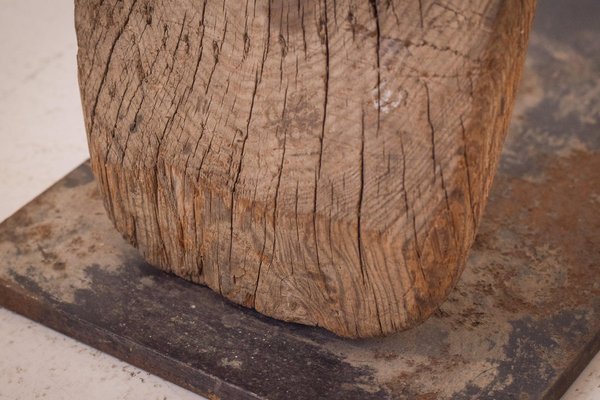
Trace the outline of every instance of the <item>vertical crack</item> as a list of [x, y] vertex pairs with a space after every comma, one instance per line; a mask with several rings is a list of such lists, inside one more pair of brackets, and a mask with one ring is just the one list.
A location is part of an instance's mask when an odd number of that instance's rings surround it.
[[285, 38], [280, 33], [279, 38], [279, 42], [281, 47], [280, 68], [280, 88], [283, 80], [283, 66], [285, 58], [287, 54], [287, 44]]
[[318, 185], [318, 181], [317, 172], [315, 171], [314, 183], [313, 202], [312, 224], [313, 226], [313, 235], [315, 243], [315, 249], [316, 255], [317, 267], [320, 272], [321, 268], [319, 250], [318, 242], [317, 227], [317, 201]]
[[436, 179], [436, 158], [435, 135], [435, 131], [431, 116], [431, 108], [430, 93], [429, 88], [426, 82], [422, 82], [425, 88], [426, 94], [426, 114], [428, 123], [430, 130], [430, 134], [432, 153], [432, 160], [434, 183]]
[[389, 0], [391, 1], [388, 2], [388, 7], [390, 7], [392, 11], [392, 15], [393, 14], [396, 21], [396, 23], [398, 27], [402, 26], [399, 16], [396, 10], [394, 1]]
[[[170, 78], [175, 66], [175, 59], [182, 39], [187, 17], [187, 12], [184, 12], [184, 14], [182, 22], [181, 29], [178, 35], [178, 37], [175, 48], [171, 56], [171, 63], [170, 67], [169, 72], [166, 79], [165, 78], [165, 82], [169, 82]], [[169, 67], [168, 61], [165, 70]], [[166, 47], [166, 39], [164, 43], [165, 49]], [[165, 30], [167, 29], [167, 25], [165, 25]]]
[[272, 13], [271, 4], [271, 0], [267, 0], [268, 5], [267, 22], [267, 29], [265, 43], [263, 50], [263, 52], [260, 70], [260, 77], [259, 81], [262, 80], [263, 71], [264, 67], [268, 54], [270, 46], [271, 26]]
[[145, 99], [145, 94], [142, 90], [142, 97], [133, 119], [133, 121], [127, 131], [127, 135], [124, 146], [123, 146], [121, 154], [122, 154], [121, 165], [123, 165], [125, 161], [125, 157], [131, 135], [136, 132], [140, 123], [142, 119], [140, 113], [143, 104]]
[[[295, 196], [295, 205], [294, 209], [295, 215], [296, 229], [297, 243], [299, 244], [303, 242], [300, 239], [299, 227], [298, 218], [298, 211], [299, 189], [299, 183], [300, 182], [296, 181]], [[306, 270], [306, 260], [303, 251], [300, 251], [302, 258], [303, 262], [304, 270]], [[293, 275], [294, 274], [293, 263], [291, 266], [291, 274]]]
[[365, 134], [364, 111], [364, 107], [361, 111], [361, 136], [360, 159], [360, 171], [359, 175], [360, 181], [360, 185], [359, 196], [357, 204], [357, 239], [359, 263], [363, 285], [365, 287], [368, 279], [373, 295], [373, 297], [379, 328], [382, 334], [383, 332], [383, 327], [381, 318], [381, 314], [377, 297], [377, 293], [374, 286], [368, 277], [368, 274], [364, 258], [364, 251], [362, 237], [362, 219], [364, 198], [365, 180]]
[[[283, 78], [283, 68], [285, 59], [288, 52], [289, 32], [290, 31], [286, 32], [286, 36], [284, 36], [284, 18], [283, 7], [281, 7], [280, 17], [279, 22], [279, 33], [278, 40], [281, 48], [280, 55], [280, 63], [279, 67], [280, 77], [279, 88], [281, 89]], [[289, 30], [289, 22], [288, 24], [289, 15], [286, 15], [286, 26]], [[289, 4], [288, 6], [288, 14], [289, 12]]]
[[334, 198], [335, 200], [334, 191], [334, 184], [330, 180], [330, 203], [328, 219], [328, 237], [330, 257], [333, 261], [334, 256], [333, 241], [332, 239], [333, 235], [332, 229], [333, 227], [333, 218]]
[[284, 166], [285, 157], [286, 153], [287, 131], [286, 122], [285, 123], [288, 87], [286, 86], [284, 97], [283, 107], [281, 119], [283, 126], [284, 136], [282, 153], [279, 168], [277, 181], [275, 191], [273, 213], [273, 230], [274, 234], [273, 247], [273, 253], [275, 249], [275, 237], [277, 217], [277, 210], [279, 193]]
[[300, 15], [300, 23], [302, 32], [302, 36], [304, 55], [306, 61], [307, 55], [307, 50], [306, 31], [304, 21], [304, 7], [305, 6], [301, 5], [301, 0], [298, 0], [298, 12]]
[[[117, 132], [117, 126], [120, 119], [119, 116], [126, 96], [129, 89], [129, 86], [131, 82], [131, 79], [128, 79], [126, 84], [118, 106], [114, 124], [112, 130], [111, 139], [108, 145], [105, 153], [104, 162], [105, 166], [108, 162], [108, 160]], [[129, 105], [131, 103], [137, 94], [138, 90], [142, 83], [140, 83], [134, 92], [130, 100]], [[122, 156], [124, 159], [124, 155], [122, 152]]]
[[264, 253], [266, 248], [266, 239], [267, 235], [266, 224], [266, 215], [263, 215], [263, 243], [260, 255], [259, 265], [257, 273], [257, 278], [255, 284], [254, 292], [252, 298], [252, 308], [256, 308], [256, 300], [257, 294], [261, 273], [263, 262]]
[[363, 284], [364, 285], [366, 281], [365, 276], [366, 275], [363, 254], [363, 246], [361, 237], [362, 225], [362, 214], [364, 191], [364, 160], [365, 131], [364, 120], [364, 108], [361, 114], [361, 136], [360, 159], [360, 187], [357, 208], [357, 239], [359, 262]]
[[440, 179], [441, 187], [444, 193], [444, 197], [446, 206], [453, 229], [455, 240], [457, 240], [456, 235], [457, 231], [452, 212], [451, 211], [449, 200], [449, 196], [446, 188], [442, 164], [436, 158], [435, 134], [435, 130], [431, 116], [431, 106], [430, 93], [429, 88], [426, 82], [423, 82], [426, 91], [427, 105], [427, 118], [430, 129], [431, 135], [432, 157], [433, 167], [433, 171], [434, 183], [436, 180], [436, 166], [439, 166]]
[[[407, 220], [409, 219], [410, 209], [406, 185], [406, 155], [402, 137], [402, 132], [400, 135], [400, 146], [402, 157], [402, 189], [404, 196], [404, 200]], [[415, 250], [417, 261], [419, 268], [423, 281], [425, 281], [425, 276], [422, 265], [421, 258], [421, 253], [418, 238], [416, 224], [416, 217], [414, 211], [412, 213], [412, 226], [413, 234], [415, 245]]]
[[129, 23], [130, 17], [136, 5], [138, 0], [134, 0], [129, 10], [125, 20], [123, 24], [118, 31], [109, 51], [108, 58], [104, 68], [97, 93], [95, 97], [90, 116], [90, 124], [89, 137], [93, 132], [95, 121], [96, 111], [100, 95], [104, 86], [109, 70], [110, 65], [113, 57], [115, 48], [125, 29]]
[[441, 186], [444, 193], [446, 208], [448, 212], [449, 218], [453, 228], [454, 236], [456, 242], [457, 240], [457, 236], [456, 238], [457, 230], [453, 215], [451, 211], [447, 189], [445, 183], [445, 181], [442, 166], [440, 162], [439, 166], [440, 168]]
[[381, 89], [380, 56], [380, 40], [381, 36], [378, 10], [376, 0], [369, 0], [371, 6], [375, 21], [376, 25], [376, 52], [377, 74], [377, 124], [376, 135], [378, 135], [380, 130], [381, 110]]
[[[282, 153], [278, 172], [278, 176], [275, 189], [272, 217], [273, 242], [269, 267], [272, 265], [275, 254], [277, 233], [277, 214], [279, 193], [283, 172], [286, 150], [287, 132], [286, 121], [285, 123], [288, 86], [286, 86], [284, 97], [281, 119], [283, 126], [284, 137]], [[262, 256], [259, 265], [253, 298], [255, 304], [256, 298], [256, 294], [259, 286], [261, 273], [262, 261]], [[263, 247], [263, 255], [264, 253], [264, 245]], [[266, 237], [266, 231], [265, 233], [265, 239]]]
[[209, 75], [205, 89], [204, 95], [206, 96], [208, 93], [209, 87], [210, 87], [214, 72], [215, 72], [217, 65], [219, 61], [219, 53], [220, 49], [219, 45], [217, 41], [213, 41], [213, 53], [214, 61], [213, 66]]
[[471, 211], [474, 231], [477, 227], [477, 220], [474, 206], [473, 201], [473, 196], [471, 178], [468, 156], [467, 155], [467, 144], [466, 131], [463, 119], [461, 115], [460, 120], [463, 142], [463, 156], [465, 164], [465, 168], [466, 172], [469, 198], [469, 203]]
[[246, 58], [249, 52], [250, 48], [250, 38], [248, 34], [248, 1], [250, 0], [246, 0], [245, 4], [244, 29], [243, 39], [244, 43], [244, 48], [242, 56], [242, 62]]
[[[231, 193], [230, 206], [230, 233], [229, 256], [229, 262], [231, 265], [231, 259], [233, 248], [233, 241], [235, 206], [235, 196], [241, 173], [244, 155], [245, 147], [249, 133], [249, 129], [252, 118], [259, 77], [257, 68], [255, 75], [255, 80], [254, 85], [248, 117], [246, 125], [246, 131], [242, 143], [240, 155], [240, 159], [234, 181]], [[259, 274], [260, 272], [260, 266], [259, 268]]]
[[195, 67], [193, 75], [192, 82], [190, 88], [190, 93], [193, 91], [195, 84], [200, 64], [202, 60], [203, 52], [203, 43], [205, 32], [205, 13], [206, 5], [208, 0], [204, 0], [201, 14], [200, 25], [202, 26], [202, 30], [200, 36], [199, 53]]
[[330, 60], [329, 45], [328, 28], [327, 5], [327, 0], [324, 0], [324, 13], [320, 22], [322, 27], [324, 30], [325, 62], [324, 92], [323, 111], [320, 139], [319, 137], [320, 146], [318, 164], [318, 177], [320, 177], [322, 165], [323, 149], [323, 145], [325, 132], [327, 113], [329, 89], [329, 76]]
[[221, 39], [221, 41], [219, 45], [219, 53], [222, 49], [222, 47], [225, 42], [225, 38], [227, 33], [228, 23], [227, 15], [225, 11], [224, 16], [224, 22], [223, 35]]

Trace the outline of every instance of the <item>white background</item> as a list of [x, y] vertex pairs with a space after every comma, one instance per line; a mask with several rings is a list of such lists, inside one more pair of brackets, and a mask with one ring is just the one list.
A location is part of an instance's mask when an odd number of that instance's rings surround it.
[[[73, 22], [73, 0], [0, 0], [0, 221], [7, 217], [87, 158], [87, 149], [76, 75], [76, 43]], [[6, 310], [0, 307], [0, 399], [23, 400], [42, 398], [49, 400], [66, 399], [122, 399], [126, 400], [203, 399], [194, 394]], [[596, 357], [563, 398], [569, 400], [600, 399], [600, 355]]]

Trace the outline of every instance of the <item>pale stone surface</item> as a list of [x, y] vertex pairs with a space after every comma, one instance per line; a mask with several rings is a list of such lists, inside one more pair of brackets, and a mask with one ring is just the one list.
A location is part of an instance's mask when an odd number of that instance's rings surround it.
[[0, 309], [0, 387], [0, 399], [23, 400], [41, 398], [53, 400], [64, 399], [108, 400], [113, 399], [140, 400], [162, 400], [166, 399], [201, 400], [201, 397], [108, 355], [4, 309]]
[[[6, 218], [88, 157], [76, 75], [76, 44], [73, 23], [73, 5], [71, 0], [44, 2], [32, 0], [1, 0], [0, 5], [0, 51], [3, 55], [0, 64], [0, 222]], [[109, 399], [143, 400], [164, 399], [201, 400], [201, 397], [168, 382], [4, 309], [0, 307], [0, 400], [26, 400], [40, 398], [52, 400], [84, 398], [92, 400]]]

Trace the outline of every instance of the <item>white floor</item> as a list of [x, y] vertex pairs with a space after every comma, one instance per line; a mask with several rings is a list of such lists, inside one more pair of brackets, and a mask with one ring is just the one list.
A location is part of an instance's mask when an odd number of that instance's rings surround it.
[[[76, 45], [73, 24], [73, 0], [0, 0], [0, 121], [0, 222], [87, 158], [87, 151], [76, 76]], [[121, 399], [126, 400], [141, 399], [203, 399], [194, 394], [6, 310], [0, 307], [0, 400], [59, 399]], [[565, 396], [565, 400], [600, 399], [600, 355], [596, 357]]]
[[[6, 218], [88, 157], [76, 75], [76, 44], [73, 23], [73, 0], [0, 0], [0, 221]], [[41, 398], [49, 400], [68, 399], [105, 400], [118, 399], [128, 400], [203, 399], [199, 396], [4, 309], [0, 308], [0, 400], [27, 400]]]

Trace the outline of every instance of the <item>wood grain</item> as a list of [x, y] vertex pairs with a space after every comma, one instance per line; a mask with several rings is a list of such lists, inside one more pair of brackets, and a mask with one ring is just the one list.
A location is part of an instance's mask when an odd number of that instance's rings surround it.
[[79, 77], [93, 170], [98, 179], [107, 210], [117, 229], [154, 265], [215, 290], [231, 300], [278, 319], [320, 326], [348, 338], [387, 334], [416, 325], [432, 313], [446, 297], [459, 276], [479, 222], [497, 164], [523, 62], [535, 0], [440, 1], [233, 1], [75, 0]]

